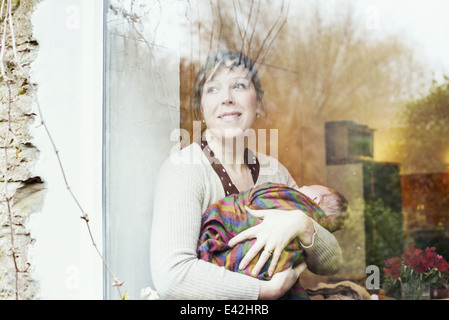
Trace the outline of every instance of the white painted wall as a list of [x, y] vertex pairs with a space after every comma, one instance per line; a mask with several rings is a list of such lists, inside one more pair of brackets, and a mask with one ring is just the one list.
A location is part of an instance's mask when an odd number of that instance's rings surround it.
[[[83, 208], [90, 215], [90, 225], [98, 247], [102, 250], [102, 84], [103, 45], [102, 40], [103, 9], [101, 0], [43, 0], [37, 6], [32, 18], [35, 37], [39, 43], [39, 54], [32, 66], [32, 79], [38, 86], [38, 99], [45, 120], [59, 151], [70, 186]], [[81, 213], [66, 189], [56, 156], [42, 125], [34, 130], [35, 143], [40, 151], [40, 159], [35, 169], [35, 174], [40, 176], [47, 183], [48, 189], [42, 212], [35, 214], [30, 223], [30, 229], [35, 242], [30, 259], [32, 266], [32, 274], [40, 283], [40, 299], [103, 299], [103, 267], [100, 259], [91, 243], [85, 223], [80, 217]]]

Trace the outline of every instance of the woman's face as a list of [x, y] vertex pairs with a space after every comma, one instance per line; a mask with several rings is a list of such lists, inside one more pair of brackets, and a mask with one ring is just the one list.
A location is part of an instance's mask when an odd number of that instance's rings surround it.
[[231, 70], [226, 67], [221, 67], [212, 78], [208, 79], [205, 83], [201, 100], [201, 107], [207, 128], [219, 133], [223, 138], [236, 137], [245, 133], [246, 130], [253, 128], [258, 110], [258, 105], [256, 91], [246, 68], [241, 67], [235, 67]]

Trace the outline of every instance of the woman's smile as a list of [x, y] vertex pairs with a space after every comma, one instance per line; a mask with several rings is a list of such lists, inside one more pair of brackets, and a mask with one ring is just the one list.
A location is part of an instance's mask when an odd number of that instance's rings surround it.
[[237, 121], [237, 120], [241, 119], [242, 115], [242, 113], [237, 111], [228, 111], [220, 114], [218, 117], [221, 120], [227, 122]]

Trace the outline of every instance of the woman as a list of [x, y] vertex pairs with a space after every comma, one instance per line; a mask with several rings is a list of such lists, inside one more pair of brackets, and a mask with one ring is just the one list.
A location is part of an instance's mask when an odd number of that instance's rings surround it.
[[[230, 271], [198, 259], [196, 253], [202, 215], [212, 203], [230, 194], [246, 190], [266, 182], [282, 183], [294, 188], [298, 187], [286, 168], [274, 159], [266, 155], [254, 153], [250, 150], [239, 146], [238, 142], [252, 129], [258, 116], [263, 110], [263, 95], [255, 64], [243, 54], [222, 50], [210, 55], [199, 71], [194, 87], [194, 111], [201, 115], [207, 128], [200, 141], [193, 143], [165, 162], [157, 179], [150, 250], [153, 281], [161, 297], [167, 299], [278, 299], [294, 285], [300, 274], [305, 268], [304, 264], [275, 274], [268, 282]], [[269, 270], [272, 274], [283, 248], [297, 236], [306, 252], [307, 269], [317, 274], [332, 274], [337, 272], [341, 263], [341, 252], [335, 237], [300, 211], [258, 210], [259, 216], [264, 218], [262, 223], [241, 233], [228, 243], [234, 245], [249, 238], [257, 238], [256, 242], [241, 262], [242, 269], [262, 250], [257, 268], [262, 268], [263, 264], [273, 255]]]

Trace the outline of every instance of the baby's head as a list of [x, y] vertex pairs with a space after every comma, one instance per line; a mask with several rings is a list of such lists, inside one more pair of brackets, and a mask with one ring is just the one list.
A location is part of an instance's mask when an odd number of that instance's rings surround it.
[[342, 194], [337, 191], [327, 187], [320, 185], [312, 185], [308, 186], [303, 186], [297, 190], [305, 195], [319, 205], [329, 219], [329, 223], [331, 224], [331, 229], [338, 230], [343, 228], [348, 217], [348, 201]]

